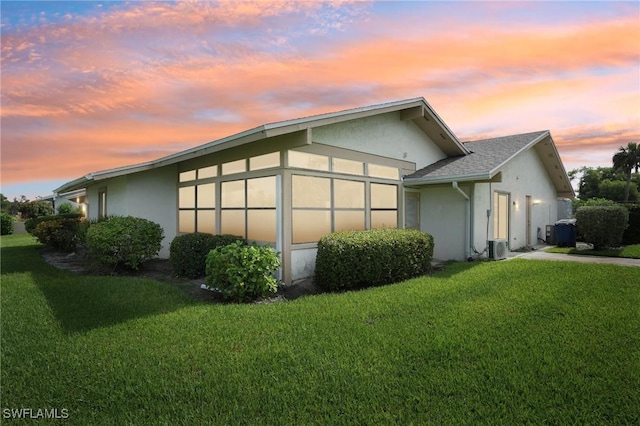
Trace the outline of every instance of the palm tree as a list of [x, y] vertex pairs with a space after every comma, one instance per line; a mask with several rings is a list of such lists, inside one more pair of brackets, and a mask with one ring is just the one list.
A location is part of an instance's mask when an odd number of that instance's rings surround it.
[[626, 185], [624, 197], [624, 201], [627, 202], [629, 197], [629, 192], [632, 174], [633, 169], [637, 174], [640, 167], [640, 151], [638, 148], [638, 144], [634, 142], [630, 142], [626, 147], [620, 147], [618, 151], [613, 157], [613, 163], [614, 169], [622, 170], [626, 175]]

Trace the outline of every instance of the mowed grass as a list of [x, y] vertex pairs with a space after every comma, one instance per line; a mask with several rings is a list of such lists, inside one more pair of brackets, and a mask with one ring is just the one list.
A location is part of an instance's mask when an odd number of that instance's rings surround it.
[[1, 325], [2, 329], [1, 408], [68, 409], [68, 424], [456, 424], [639, 424], [640, 412], [640, 268], [526, 260], [450, 264], [441, 272], [395, 285], [348, 293], [311, 296], [285, 303], [244, 305], [207, 304], [196, 302], [166, 284], [142, 279], [73, 276], [44, 264], [29, 236], [2, 237]]
[[602, 250], [584, 249], [580, 249], [569, 247], [552, 247], [544, 250], [551, 253], [557, 253], [572, 254], [585, 255], [629, 258], [640, 259], [640, 243], [635, 245], [630, 245], [614, 250]]

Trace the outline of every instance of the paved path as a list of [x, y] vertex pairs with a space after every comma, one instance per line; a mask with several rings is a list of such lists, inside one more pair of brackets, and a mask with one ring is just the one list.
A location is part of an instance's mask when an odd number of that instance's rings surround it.
[[555, 253], [549, 253], [544, 251], [543, 249], [533, 251], [524, 253], [514, 253], [513, 251], [508, 259], [518, 258], [544, 260], [559, 261], [569, 261], [585, 263], [612, 264], [626, 266], [631, 266], [640, 267], [640, 259], [636, 259], [612, 257], [595, 256], [587, 255], [579, 255]]

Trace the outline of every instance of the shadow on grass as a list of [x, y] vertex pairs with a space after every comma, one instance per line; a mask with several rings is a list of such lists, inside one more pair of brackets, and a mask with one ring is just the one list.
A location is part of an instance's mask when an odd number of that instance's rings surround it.
[[[144, 317], [172, 312], [185, 307], [195, 305], [199, 303], [172, 286], [151, 279], [124, 277], [78, 276], [66, 271], [59, 270], [47, 264], [37, 252], [39, 245], [31, 245], [2, 247], [1, 253], [2, 265], [2, 276], [17, 273], [29, 273], [28, 277], [11, 277], [18, 286], [23, 278], [25, 285], [34, 284], [42, 293], [63, 331], [70, 333], [84, 332], [97, 328], [111, 326]], [[2, 290], [10, 292], [10, 287]]]

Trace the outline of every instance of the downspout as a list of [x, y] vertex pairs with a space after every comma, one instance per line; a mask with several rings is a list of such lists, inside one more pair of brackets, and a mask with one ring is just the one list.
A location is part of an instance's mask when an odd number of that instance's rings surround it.
[[471, 257], [470, 249], [471, 245], [470, 238], [470, 223], [471, 219], [470, 206], [470, 199], [468, 195], [459, 187], [457, 181], [453, 181], [452, 184], [453, 189], [457, 190], [466, 200], [465, 217], [465, 259], [470, 259]]

